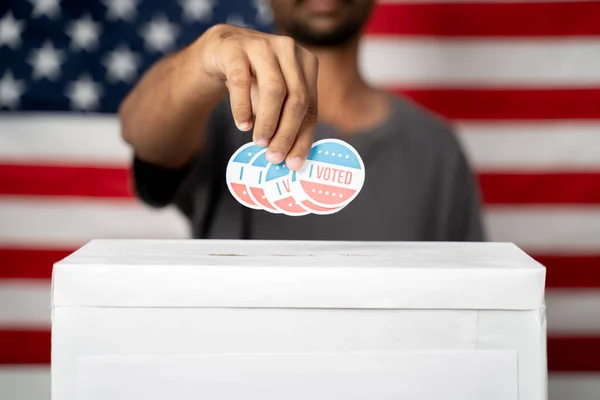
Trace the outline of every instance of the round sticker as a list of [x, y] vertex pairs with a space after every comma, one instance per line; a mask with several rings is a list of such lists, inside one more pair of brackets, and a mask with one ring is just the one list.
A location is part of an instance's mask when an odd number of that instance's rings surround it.
[[296, 171], [291, 171], [289, 181], [290, 179], [290, 185], [291, 191], [294, 197], [302, 207], [314, 214], [321, 215], [327, 215], [335, 213], [343, 209], [344, 206], [341, 207], [331, 208], [319, 206], [312, 202], [300, 186]]
[[272, 213], [279, 214], [280, 212], [269, 201], [266, 197], [263, 186], [265, 181], [267, 166], [270, 164], [266, 158], [266, 149], [263, 149], [254, 156], [250, 163], [250, 170], [245, 182], [249, 190], [249, 194], [251, 198], [256, 204], [260, 205], [262, 209]]
[[249, 164], [256, 154], [264, 149], [252, 143], [248, 143], [239, 148], [232, 156], [228, 163], [226, 171], [226, 180], [228, 188], [232, 195], [237, 201], [246, 206], [253, 209], [262, 209], [250, 196], [246, 181], [249, 175]]
[[266, 170], [266, 174], [263, 186], [265, 197], [277, 210], [284, 214], [292, 216], [300, 216], [310, 214], [310, 212], [303, 208], [293, 196], [291, 192], [290, 181], [290, 171], [284, 162], [277, 164], [269, 164]]
[[299, 184], [293, 186], [292, 192], [296, 198], [302, 199], [304, 194], [308, 200], [318, 206], [328, 208], [338, 208], [348, 205], [358, 194], [363, 186], [365, 178], [365, 170], [363, 162], [358, 153], [352, 146], [338, 139], [324, 139], [314, 143], [305, 164], [302, 169], [297, 172], [297, 179]]

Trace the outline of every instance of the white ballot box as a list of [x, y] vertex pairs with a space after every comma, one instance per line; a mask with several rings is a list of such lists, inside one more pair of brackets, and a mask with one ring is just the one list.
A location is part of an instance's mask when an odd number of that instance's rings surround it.
[[546, 400], [546, 327], [544, 297], [545, 269], [514, 245], [495, 243], [424, 243], [143, 240], [94, 240], [54, 266], [52, 310], [52, 400], [338, 400], [439, 400]]

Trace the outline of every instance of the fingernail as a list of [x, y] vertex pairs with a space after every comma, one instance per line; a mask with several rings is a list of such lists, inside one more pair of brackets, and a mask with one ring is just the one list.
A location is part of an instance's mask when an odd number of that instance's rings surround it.
[[300, 157], [294, 157], [286, 161], [286, 164], [289, 169], [294, 170], [298, 170], [303, 166], [304, 162], [304, 160]]
[[251, 127], [252, 126], [251, 122], [245, 121], [247, 122], [241, 122], [237, 124], [239, 130], [244, 131], [248, 131]]
[[275, 153], [267, 152], [267, 156], [266, 156], [269, 162], [273, 164], [278, 164], [282, 162], [284, 157], [282, 153], [276, 152]]
[[268, 139], [262, 138], [263, 139], [259, 139], [255, 142], [257, 146], [263, 147], [267, 147], [270, 142]]

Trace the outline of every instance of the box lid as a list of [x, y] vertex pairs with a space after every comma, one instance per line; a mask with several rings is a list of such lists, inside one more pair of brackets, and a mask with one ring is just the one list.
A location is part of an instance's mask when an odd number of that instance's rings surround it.
[[543, 306], [544, 296], [545, 268], [512, 243], [343, 242], [291, 241], [177, 240], [161, 240], [101, 239], [90, 242], [54, 266], [53, 274], [52, 303], [53, 307], [246, 307], [257, 308], [446, 309], [501, 309], [520, 310], [537, 309]]

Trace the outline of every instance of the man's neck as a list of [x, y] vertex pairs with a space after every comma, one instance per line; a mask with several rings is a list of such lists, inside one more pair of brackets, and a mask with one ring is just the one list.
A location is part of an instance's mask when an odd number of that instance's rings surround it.
[[320, 120], [335, 125], [348, 134], [371, 127], [380, 123], [389, 115], [389, 108], [387, 96], [382, 92], [368, 85], [363, 78], [358, 67], [358, 40], [337, 48], [308, 48], [319, 58], [318, 95]]

